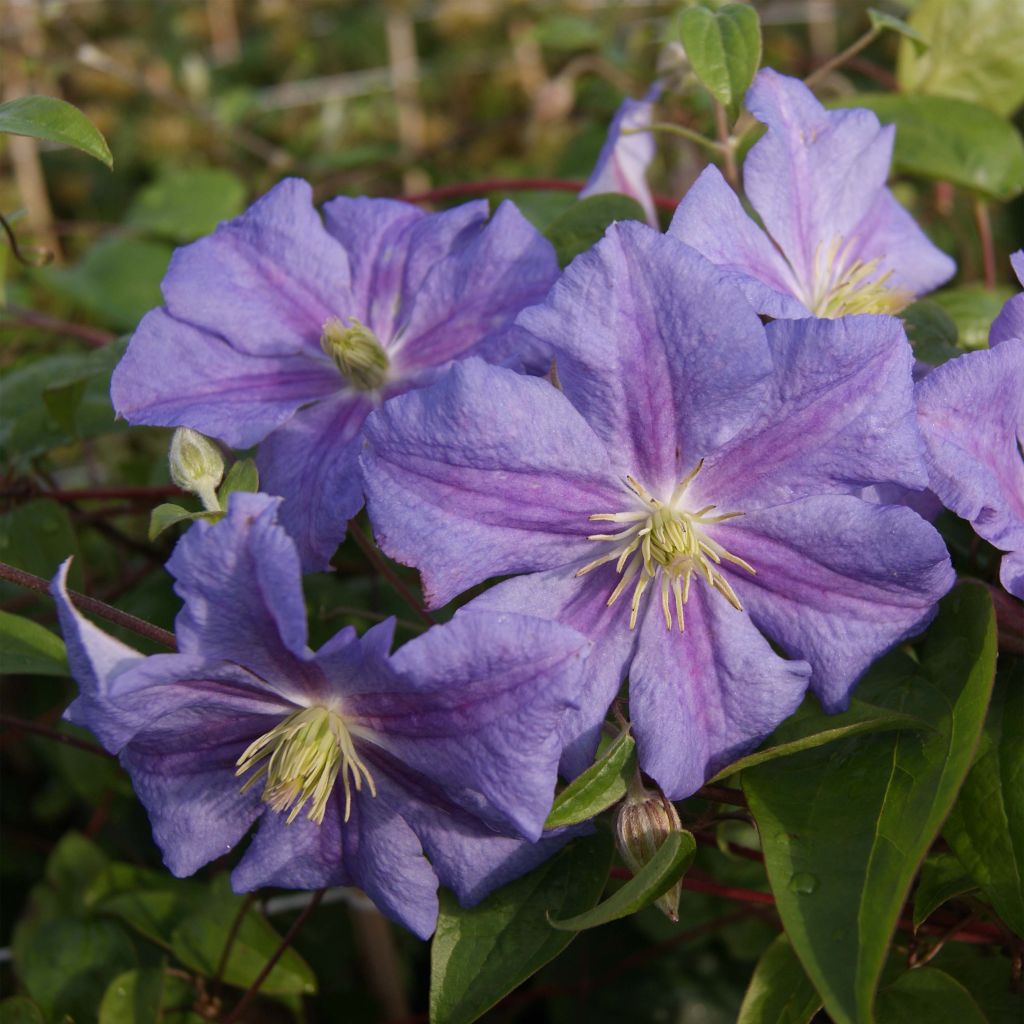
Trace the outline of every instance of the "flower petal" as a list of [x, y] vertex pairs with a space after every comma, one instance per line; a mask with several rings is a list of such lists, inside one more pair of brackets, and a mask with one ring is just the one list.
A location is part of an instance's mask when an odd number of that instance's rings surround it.
[[279, 356], [307, 352], [318, 353], [322, 325], [329, 317], [345, 317], [352, 302], [349, 264], [344, 248], [327, 233], [312, 203], [312, 190], [308, 182], [293, 178], [280, 182], [243, 214], [220, 225], [214, 233], [176, 251], [162, 285], [166, 307], [174, 317], [222, 337], [238, 352], [259, 356]]
[[701, 174], [683, 197], [667, 232], [694, 248], [713, 263], [731, 274], [735, 285], [759, 313], [773, 317], [802, 318], [810, 314], [793, 293], [799, 287], [787, 262], [765, 233], [743, 209], [738, 197], [715, 166], [709, 165]]
[[561, 749], [557, 731], [561, 715], [576, 697], [587, 642], [580, 634], [557, 624], [523, 616], [463, 610], [450, 622], [408, 642], [390, 659], [397, 676], [394, 689], [354, 694], [345, 698], [346, 713], [367, 738], [410, 769], [433, 782], [477, 816], [507, 831], [512, 828], [530, 840], [538, 838], [551, 805]]
[[369, 416], [365, 428], [368, 447], [361, 459], [369, 514], [379, 543], [392, 558], [421, 569], [429, 605], [437, 607], [474, 584], [495, 575], [540, 569], [566, 563], [590, 551], [586, 536], [595, 529], [587, 516], [617, 507], [624, 487], [614, 477], [602, 444], [562, 395], [547, 382], [471, 360], [458, 362], [438, 384], [394, 398]]
[[772, 388], [755, 421], [712, 458], [695, 482], [695, 500], [713, 501], [725, 511], [744, 511], [824, 492], [851, 492], [876, 483], [894, 483], [919, 490], [928, 484], [913, 406], [912, 353], [899, 319], [867, 315], [831, 320], [776, 321], [766, 327], [774, 364]]
[[325, 360], [302, 353], [262, 357], [238, 351], [220, 337], [177, 319], [162, 308], [149, 312], [140, 323], [125, 354], [111, 375], [111, 399], [117, 413], [136, 425], [189, 426], [235, 447], [244, 448], [256, 444], [303, 405], [336, 393], [344, 383], [335, 368]]
[[667, 629], [659, 604], [651, 600], [641, 625], [637, 651], [630, 669], [629, 707], [641, 769], [657, 781], [670, 800], [682, 799], [694, 793], [710, 775], [757, 744], [798, 707], [804, 695], [812, 669], [804, 661], [787, 661], [777, 655], [747, 616], [697, 580], [685, 608], [685, 630]]
[[548, 344], [555, 355], [560, 383], [566, 396], [606, 444], [619, 472], [635, 475], [649, 490], [670, 489], [702, 456], [725, 441], [751, 418], [771, 363], [760, 319], [738, 290], [724, 280], [722, 272], [686, 245], [632, 221], [613, 224], [602, 241], [572, 262], [543, 304], [525, 310], [516, 321]]
[[[1024, 552], [1024, 457], [1020, 454], [1024, 436], [1024, 339], [1009, 338], [992, 349], [967, 353], [934, 369], [918, 386], [918, 419], [927, 449], [931, 487], [947, 507], [971, 522], [978, 534], [1006, 552]], [[1009, 592], [1024, 598], [1024, 589], [1011, 562], [1007, 569]]]
[[[1010, 338], [1024, 340], [1024, 292], [1014, 296], [1007, 300], [1002, 309], [991, 325], [989, 340], [990, 346], [994, 346]], [[1019, 282], [1024, 286], [1024, 248], [1011, 255], [1010, 260]]]
[[265, 440], [257, 455], [261, 490], [284, 497], [279, 516], [280, 522], [295, 542], [303, 568], [306, 572], [326, 570], [338, 545], [345, 536], [348, 521], [362, 508], [363, 496], [358, 460], [361, 427], [372, 406], [368, 399], [349, 392], [302, 410]]
[[722, 567], [753, 623], [788, 655], [808, 661], [814, 669], [810, 685], [828, 712], [843, 710], [856, 681], [872, 661], [895, 644], [921, 631], [935, 615], [936, 603], [953, 585], [954, 575], [943, 540], [934, 528], [904, 506], [880, 506], [846, 495], [824, 495], [758, 510], [714, 528], [714, 539], [755, 568], [756, 576]]

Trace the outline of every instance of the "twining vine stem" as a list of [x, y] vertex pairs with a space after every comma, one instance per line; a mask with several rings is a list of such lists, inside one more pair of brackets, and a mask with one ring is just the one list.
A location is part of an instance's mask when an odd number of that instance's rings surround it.
[[375, 545], [364, 535], [357, 522], [353, 521], [349, 526], [349, 533], [372, 566], [389, 582], [391, 586], [422, 622], [429, 626], [435, 625], [435, 620], [382, 556]]

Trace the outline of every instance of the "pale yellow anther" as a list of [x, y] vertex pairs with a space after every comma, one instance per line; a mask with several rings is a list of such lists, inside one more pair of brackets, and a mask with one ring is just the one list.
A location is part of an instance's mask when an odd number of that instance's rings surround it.
[[242, 776], [258, 765], [259, 769], [242, 786], [243, 793], [262, 778], [266, 778], [262, 798], [274, 811], [281, 812], [291, 808], [286, 821], [292, 823], [308, 802], [310, 806], [306, 816], [318, 825], [323, 822], [329, 797], [340, 773], [345, 796], [344, 821], [348, 821], [351, 811], [352, 787], [359, 793], [365, 780], [371, 796], [376, 796], [375, 784], [371, 773], [356, 752], [351, 735], [342, 715], [328, 708], [316, 706], [294, 712], [251, 744], [237, 760], [236, 776]]
[[831, 319], [854, 314], [896, 314], [913, 300], [912, 292], [890, 285], [891, 270], [879, 275], [880, 259], [867, 260], [851, 259], [856, 239], [845, 242], [839, 235], [826, 244], [819, 243], [815, 251], [813, 279], [800, 297], [811, 313], [818, 317]]
[[333, 359], [341, 372], [356, 389], [364, 391], [376, 390], [385, 382], [390, 364], [388, 356], [374, 332], [352, 317], [347, 327], [339, 318], [330, 318], [324, 323], [320, 341], [322, 350]]
[[625, 477], [628, 485], [646, 509], [590, 515], [590, 520], [632, 524], [618, 534], [592, 534], [588, 539], [613, 545], [613, 549], [579, 569], [575, 575], [581, 576], [613, 560], [621, 577], [606, 602], [611, 607], [630, 584], [634, 584], [630, 610], [630, 628], [636, 628], [643, 596], [650, 583], [660, 576], [660, 604], [667, 628], [672, 629], [674, 612], [679, 631], [684, 629], [684, 607], [689, 597], [691, 580], [696, 574], [738, 611], [743, 608], [733, 588], [719, 567], [726, 561], [751, 574], [756, 572], [745, 560], [731, 554], [706, 533], [706, 528], [744, 514], [740, 512], [714, 513], [716, 505], [707, 504], [693, 511], [686, 509], [683, 499], [688, 488], [703, 466], [702, 461], [676, 485], [668, 502], [657, 501], [633, 476]]

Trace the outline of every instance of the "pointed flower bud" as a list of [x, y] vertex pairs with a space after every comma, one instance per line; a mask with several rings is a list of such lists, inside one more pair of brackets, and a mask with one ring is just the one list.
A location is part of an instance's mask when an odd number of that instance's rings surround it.
[[[637, 776], [630, 785], [626, 798], [620, 806], [615, 823], [616, 844], [621, 857], [631, 871], [635, 874], [648, 864], [661, 846], [672, 832], [682, 831], [681, 821], [675, 807], [659, 789], [648, 790]], [[673, 922], [678, 921], [678, 907], [681, 891], [681, 881], [679, 881], [655, 901], [655, 905]]]
[[170, 474], [173, 482], [184, 490], [197, 495], [207, 511], [221, 511], [216, 491], [224, 475], [224, 459], [218, 447], [203, 435], [187, 427], [178, 427], [172, 438], [169, 455]]
[[346, 326], [339, 318], [330, 318], [324, 323], [320, 341], [323, 351], [333, 359], [341, 372], [356, 389], [364, 391], [374, 390], [384, 384], [389, 366], [389, 359], [380, 341], [373, 331], [354, 318], [350, 318], [350, 326]]

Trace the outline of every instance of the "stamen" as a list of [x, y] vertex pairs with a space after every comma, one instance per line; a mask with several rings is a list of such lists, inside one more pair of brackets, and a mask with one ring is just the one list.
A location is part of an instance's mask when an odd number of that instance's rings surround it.
[[816, 316], [830, 319], [858, 313], [897, 313], [912, 301], [913, 295], [909, 291], [889, 285], [892, 271], [876, 276], [880, 266], [880, 258], [868, 260], [851, 259], [856, 241], [855, 237], [845, 241], [837, 235], [826, 246], [821, 242], [816, 246], [811, 280], [801, 297], [808, 309]]
[[667, 629], [672, 628], [674, 614], [680, 633], [684, 628], [684, 607], [689, 597], [691, 580], [696, 574], [738, 611], [743, 609], [738, 597], [719, 567], [728, 562], [751, 574], [756, 572], [746, 561], [730, 553], [704, 532], [706, 527], [741, 516], [743, 512], [729, 512], [712, 515], [717, 505], [707, 504], [692, 512], [677, 506], [704, 463], [703, 459], [675, 486], [668, 504], [657, 500], [632, 476], [625, 477], [628, 488], [647, 506], [647, 510], [592, 514], [590, 519], [634, 524], [618, 533], [594, 534], [587, 539], [614, 545], [612, 550], [577, 570], [576, 575], [581, 576], [614, 560], [620, 577], [606, 604], [611, 607], [631, 583], [634, 589], [630, 604], [630, 629], [635, 628], [643, 596], [649, 584], [661, 575], [660, 602]]
[[345, 795], [344, 821], [348, 822], [351, 811], [352, 785], [359, 793], [365, 780], [372, 797], [377, 795], [372, 775], [356, 751], [350, 732], [340, 714], [321, 706], [297, 710], [253, 742], [237, 760], [236, 776], [242, 776], [258, 765], [259, 769], [242, 786], [242, 793], [265, 776], [266, 781], [261, 798], [279, 813], [291, 807], [286, 823], [292, 823], [309, 801], [307, 818], [320, 825], [324, 819], [328, 799], [340, 773]]
[[346, 326], [340, 319], [332, 317], [323, 324], [320, 342], [322, 350], [333, 359], [341, 372], [357, 390], [370, 391], [378, 388], [386, 381], [390, 360], [381, 343], [373, 331], [354, 318], [350, 318], [350, 326]]

